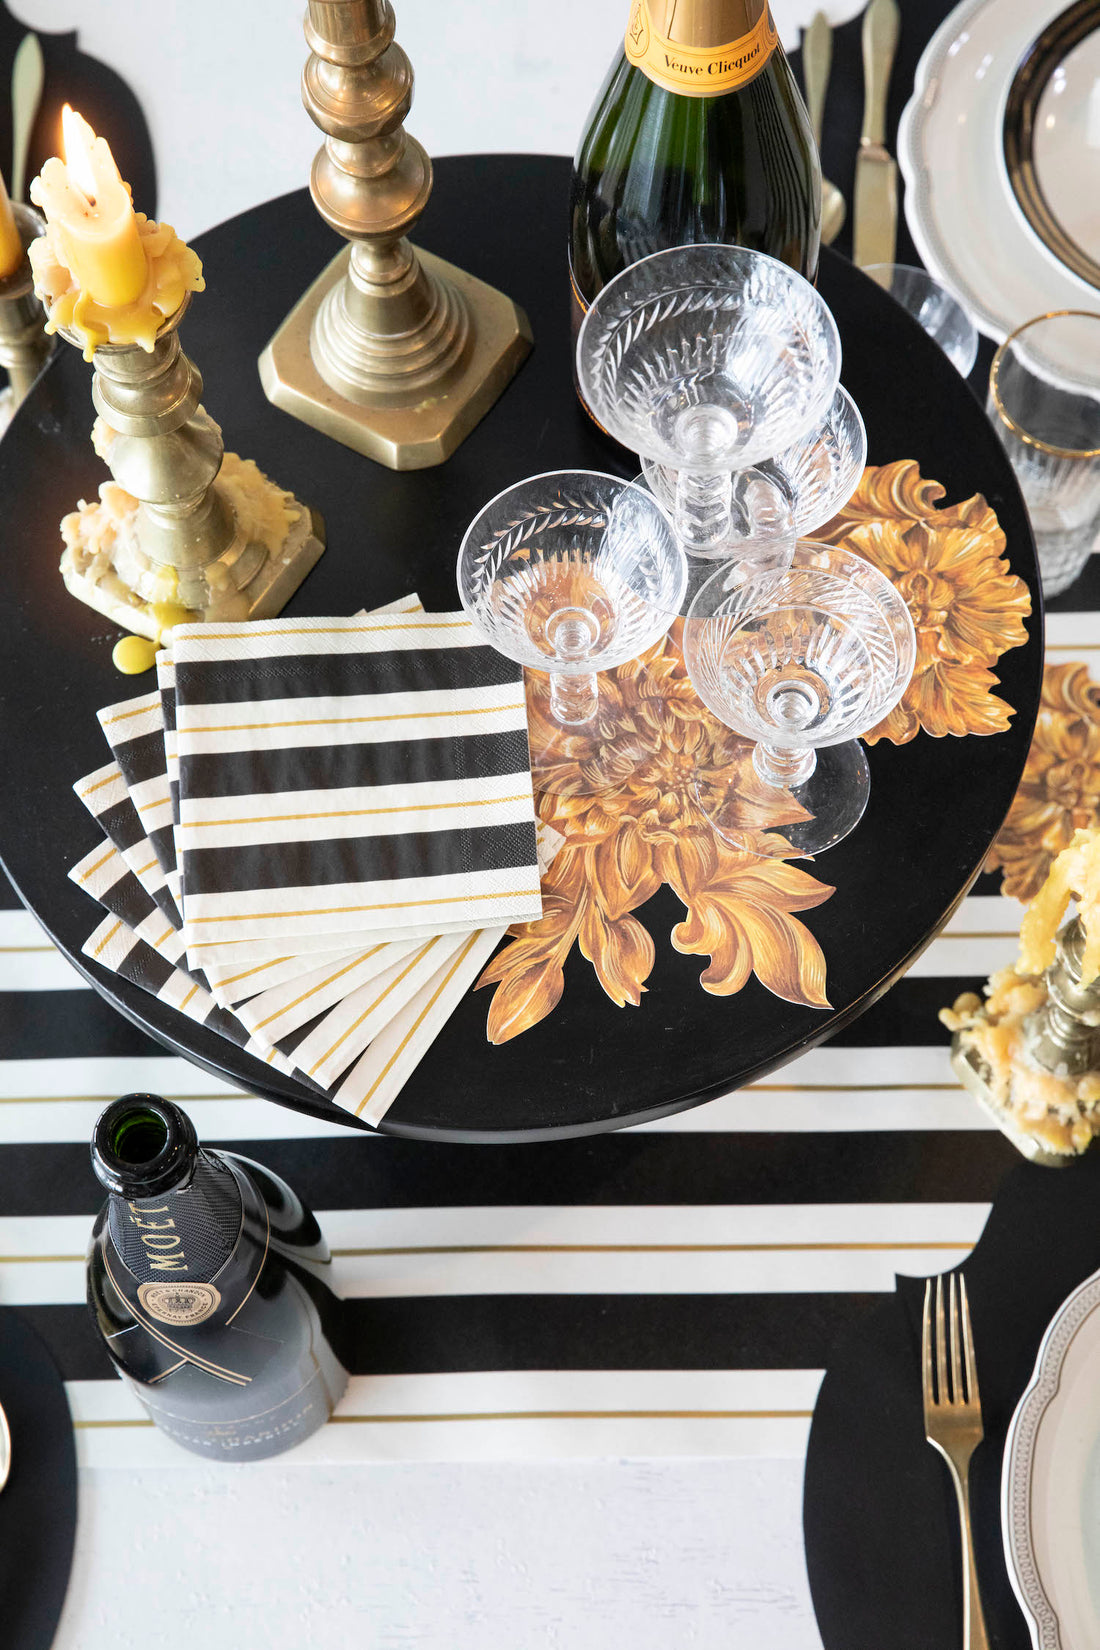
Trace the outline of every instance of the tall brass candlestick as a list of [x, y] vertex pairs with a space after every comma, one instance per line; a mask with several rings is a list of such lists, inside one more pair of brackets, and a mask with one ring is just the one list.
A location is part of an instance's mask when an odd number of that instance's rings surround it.
[[25, 251], [32, 241], [44, 231], [44, 220], [31, 207], [13, 203], [12, 212], [24, 246], [24, 257], [12, 272], [0, 279], [0, 366], [7, 369], [11, 391], [12, 411], [23, 400], [54, 347], [53, 341], [44, 331], [45, 316], [42, 305], [33, 290], [33, 273]]
[[406, 238], [426, 206], [432, 186], [431, 162], [423, 148], [402, 129], [412, 98], [413, 73], [406, 54], [394, 42], [394, 14], [388, 0], [309, 0], [305, 29], [310, 51], [303, 77], [303, 103], [327, 139], [314, 160], [310, 187], [324, 221], [351, 242], [311, 286], [285, 320], [259, 360], [264, 391], [278, 407], [396, 470], [436, 465], [450, 455], [495, 401], [530, 350], [531, 334], [525, 314], [507, 296], [432, 254], [416, 250]]
[[[120, 499], [107, 494], [64, 519], [61, 572], [69, 592], [125, 628], [156, 641], [173, 622], [207, 619], [256, 619], [276, 616], [324, 550], [324, 528], [319, 516], [261, 475], [257, 468], [224, 451], [220, 428], [201, 406], [202, 378], [181, 348], [177, 331], [191, 294], [160, 327], [151, 353], [138, 345], [100, 345], [94, 355], [93, 401], [99, 414], [92, 439], [123, 493]], [[80, 348], [84, 339], [63, 328], [63, 336]]]

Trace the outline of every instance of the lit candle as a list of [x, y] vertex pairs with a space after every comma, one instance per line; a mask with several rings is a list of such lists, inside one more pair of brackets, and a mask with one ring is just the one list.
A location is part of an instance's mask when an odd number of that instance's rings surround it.
[[202, 265], [196, 254], [179, 239], [171, 225], [154, 223], [132, 208], [129, 188], [120, 178], [108, 146], [77, 113], [66, 107], [63, 114], [65, 160], [50, 158], [30, 187], [30, 197], [47, 215], [46, 233], [28, 247], [36, 293], [47, 307], [46, 331], [76, 334], [89, 361], [100, 345], [125, 346], [135, 344], [152, 352], [161, 326], [185, 301], [188, 293], [203, 290]]
[[6, 277], [18, 267], [23, 257], [23, 246], [19, 231], [16, 225], [9, 197], [2, 175], [0, 175], [0, 278]]
[[66, 105], [62, 114], [64, 161], [54, 157], [46, 162], [39, 177], [31, 183], [31, 199], [43, 212], [58, 238], [61, 252], [75, 284], [95, 303], [105, 308], [121, 308], [136, 302], [144, 290], [149, 272], [128, 187], [121, 179], [109, 146], [80, 115]]

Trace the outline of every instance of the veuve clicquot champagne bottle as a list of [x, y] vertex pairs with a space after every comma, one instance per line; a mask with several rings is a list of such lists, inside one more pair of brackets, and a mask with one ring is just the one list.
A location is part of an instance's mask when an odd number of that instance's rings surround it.
[[575, 330], [600, 289], [625, 267], [658, 250], [687, 243], [720, 242], [741, 245], [775, 256], [812, 280], [817, 272], [820, 229], [820, 165], [807, 114], [771, 20], [767, 0], [632, 0], [624, 43], [595, 102], [577, 151], [572, 177], [570, 263]]
[[88, 1260], [88, 1299], [114, 1364], [158, 1426], [184, 1447], [210, 1459], [256, 1460], [285, 1450], [325, 1423], [348, 1380], [336, 1348], [336, 1298], [323, 1281], [330, 1255], [315, 1218], [286, 1184], [254, 1161], [199, 1146], [192, 1122], [179, 1107], [154, 1095], [127, 1095], [106, 1108], [96, 1124], [91, 1149], [94, 1172], [110, 1194], [94, 1225]]

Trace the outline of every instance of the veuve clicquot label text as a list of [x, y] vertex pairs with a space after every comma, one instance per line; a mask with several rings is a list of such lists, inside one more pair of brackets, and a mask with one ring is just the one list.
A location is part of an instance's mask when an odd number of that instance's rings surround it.
[[705, 97], [722, 95], [746, 85], [765, 65], [779, 41], [766, 0], [633, 0], [625, 37], [625, 56], [656, 84], [680, 95]]

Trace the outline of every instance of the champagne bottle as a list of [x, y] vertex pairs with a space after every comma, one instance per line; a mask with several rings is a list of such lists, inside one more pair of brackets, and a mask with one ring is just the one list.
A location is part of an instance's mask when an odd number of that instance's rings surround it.
[[286, 1450], [325, 1422], [346, 1385], [347, 1374], [338, 1354], [338, 1302], [324, 1281], [330, 1255], [315, 1218], [286, 1184], [254, 1161], [200, 1147], [191, 1121], [177, 1105], [153, 1095], [133, 1094], [115, 1101], [98, 1118], [91, 1145], [92, 1168], [110, 1195], [94, 1225], [88, 1263], [88, 1301], [115, 1366], [158, 1426], [184, 1447], [210, 1459], [255, 1460]]
[[820, 232], [820, 166], [809, 120], [764, 0], [633, 0], [624, 42], [597, 97], [578, 148], [572, 176], [570, 262], [575, 337], [586, 310], [602, 287], [630, 263], [672, 245], [705, 242], [734, 243], [773, 255], [812, 280], [817, 272]]

